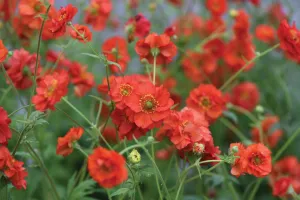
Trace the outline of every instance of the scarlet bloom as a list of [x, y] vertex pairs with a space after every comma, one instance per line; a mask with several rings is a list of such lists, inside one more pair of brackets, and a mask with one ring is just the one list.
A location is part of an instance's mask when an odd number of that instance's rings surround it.
[[[244, 154], [245, 150], [245, 146], [243, 144], [239, 143], [233, 143], [231, 144], [230, 145], [230, 151], [234, 153], [232, 154], [237, 157], [236, 158], [233, 164], [232, 163], [231, 174], [233, 175], [237, 177], [238, 177], [243, 174], [244, 174], [244, 170], [241, 161], [241, 159]], [[235, 153], [233, 150], [233, 149], [237, 150]]]
[[95, 83], [93, 74], [89, 72], [87, 72], [87, 66], [82, 66], [80, 63], [76, 62], [72, 62], [70, 66], [69, 67], [69, 72], [71, 76], [71, 81], [75, 86], [74, 90], [77, 97], [82, 97], [94, 87]]
[[257, 177], [263, 177], [268, 175], [272, 170], [272, 165], [271, 152], [267, 147], [260, 143], [256, 143], [258, 144], [253, 144], [247, 147], [240, 159], [241, 159], [242, 168], [244, 168], [246, 173], [253, 175]]
[[44, 4], [39, 0], [21, 0], [19, 4], [19, 13], [21, 17], [23, 25], [24, 24], [28, 24], [29, 27], [33, 29], [38, 29], [41, 27], [42, 19], [42, 18], [38, 15], [43, 14], [46, 12], [46, 8]]
[[2, 40], [0, 40], [0, 63], [4, 61], [5, 61], [6, 57], [7, 57], [8, 51], [4, 45]]
[[221, 58], [223, 56], [225, 49], [225, 42], [222, 40], [217, 38], [209, 41], [203, 46], [206, 51], [210, 53], [215, 57], [217, 58]]
[[84, 43], [88, 42], [92, 40], [92, 33], [87, 26], [76, 24], [75, 26], [74, 24], [74, 28], [78, 31], [76, 31], [72, 29], [70, 33], [72, 38], [76, 39], [81, 42]]
[[260, 0], [250, 0], [250, 1], [253, 5], [258, 6], [260, 5]]
[[97, 86], [97, 91], [102, 94], [107, 94], [109, 90], [108, 89], [108, 82], [111, 83], [115, 78], [115, 76], [111, 75], [113, 76], [109, 76], [108, 81], [107, 78], [103, 78], [102, 83]]
[[125, 30], [127, 34], [127, 37], [129, 42], [133, 41], [135, 37], [141, 38], [145, 37], [149, 34], [151, 27], [151, 22], [142, 14], [137, 14], [137, 15], [131, 18], [126, 22], [125, 26]]
[[283, 177], [281, 178], [274, 183], [273, 190], [273, 194], [274, 196], [283, 197], [287, 195], [287, 192], [289, 188], [292, 183], [292, 178], [288, 177]]
[[279, 2], [275, 2], [271, 4], [268, 10], [268, 14], [270, 22], [277, 25], [278, 24], [282, 21], [282, 20], [287, 19], [287, 15], [284, 11], [284, 9], [281, 3]]
[[214, 120], [218, 118], [222, 113], [225, 108], [225, 100], [221, 92], [214, 86], [210, 84], [200, 84], [199, 86], [191, 91], [189, 96], [186, 101], [188, 107], [192, 108], [206, 115], [204, 116], [209, 120]]
[[[9, 59], [6, 66], [8, 75], [14, 84], [17, 89], [26, 89], [32, 86], [33, 82], [32, 81], [32, 77], [35, 73], [35, 66], [37, 57], [36, 54], [31, 54], [25, 50], [23, 49], [19, 49], [21, 50], [15, 50], [12, 57]], [[37, 72], [36, 76], [38, 76], [41, 70], [41, 66], [39, 65], [38, 64]]]
[[32, 103], [36, 105], [35, 106], [36, 110], [43, 111], [47, 110], [48, 109], [55, 110], [55, 104], [59, 102], [60, 101], [62, 97], [66, 95], [68, 90], [69, 77], [67, 72], [65, 71], [61, 71], [59, 72], [55, 72], [52, 74], [48, 74], [41, 78], [42, 79], [38, 82], [38, 86], [36, 89], [37, 94], [32, 98]]
[[223, 33], [225, 31], [226, 27], [225, 21], [219, 16], [212, 16], [212, 17], [205, 21], [205, 22], [202, 28], [201, 26], [201, 30], [202, 30], [200, 34], [204, 36], [204, 37], [208, 37], [210, 35], [214, 33]]
[[207, 76], [211, 74], [216, 70], [217, 66], [217, 60], [215, 56], [212, 53], [208, 52], [198, 53], [200, 52], [187, 52], [185, 57], [183, 58], [182, 65], [185, 75], [193, 81], [193, 82], [198, 83], [203, 82]]
[[[251, 41], [247, 40], [240, 40], [232, 39], [227, 45], [225, 49], [224, 56], [224, 60], [228, 67], [235, 72], [236, 71], [240, 70], [247, 62], [255, 57], [255, 48]], [[255, 65], [251, 64], [245, 68], [245, 71], [248, 71]]]
[[188, 13], [188, 14], [181, 16], [169, 27], [174, 27], [172, 28], [175, 32], [175, 35], [179, 37], [184, 37], [182, 38], [187, 39], [193, 34], [200, 34], [202, 31], [203, 25], [203, 21], [201, 17], [196, 15], [192, 13]]
[[70, 155], [73, 151], [73, 143], [79, 140], [83, 134], [84, 132], [83, 128], [79, 127], [74, 127], [76, 128], [71, 128], [64, 137], [59, 137], [58, 140], [57, 148], [56, 150], [56, 154], [64, 156], [66, 156]]
[[112, 72], [123, 72], [125, 71], [127, 67], [127, 63], [129, 62], [130, 58], [127, 47], [127, 43], [125, 39], [121, 37], [117, 36], [113, 36], [115, 37], [108, 38], [103, 44], [102, 47], [102, 51], [105, 56], [106, 56], [107, 60], [115, 62], [119, 64], [121, 68], [120, 70], [119, 67], [115, 65], [110, 65], [110, 70], [111, 68]]
[[237, 39], [240, 40], [246, 40], [250, 38], [249, 31], [250, 27], [249, 16], [245, 11], [246, 10], [239, 10], [235, 16], [235, 22], [233, 26], [233, 30]]
[[16, 8], [17, 0], [12, 0], [8, 1], [4, 0], [1, 0], [0, 3], [0, 19], [3, 19], [5, 21], [9, 21], [14, 13]]
[[263, 142], [263, 143], [268, 145], [272, 148], [276, 146], [283, 134], [283, 131], [280, 129], [274, 129], [274, 126], [279, 123], [279, 118], [276, 116], [266, 116], [264, 120], [263, 120], [261, 124], [262, 132], [263, 136], [262, 134], [263, 141], [260, 141], [260, 131], [258, 127], [253, 128], [251, 131], [252, 136], [252, 140], [255, 142]]
[[92, 25], [92, 26], [95, 30], [99, 31], [104, 29], [106, 25], [106, 23], [112, 10], [112, 4], [111, 0], [92, 0], [90, 3], [90, 4], [85, 11], [85, 23]]
[[220, 16], [224, 14], [226, 12], [227, 8], [227, 0], [206, 0], [206, 8], [210, 11], [212, 15], [216, 16]]
[[170, 159], [170, 158], [172, 155], [174, 151], [175, 150], [173, 146], [169, 146], [169, 147], [162, 149], [156, 151], [155, 154], [156, 159], [162, 160], [166, 160]]
[[49, 29], [55, 38], [56, 36], [56, 38], [64, 35], [66, 31], [66, 26], [68, 22], [72, 21], [73, 18], [76, 14], [78, 10], [77, 8], [70, 4], [69, 3], [66, 7], [62, 7], [58, 12], [58, 13], [55, 18], [52, 19], [51, 22], [52, 23], [50, 28]]
[[167, 1], [175, 6], [181, 6], [183, 2], [182, 0], [169, 0]]
[[300, 60], [300, 33], [297, 29], [294, 23], [292, 27], [287, 23], [287, 21], [286, 20], [282, 20], [278, 29], [278, 37], [280, 41], [280, 45], [281, 49], [285, 51], [288, 56], [295, 60]]
[[10, 130], [9, 125], [11, 122], [11, 121], [8, 116], [6, 111], [5, 111], [3, 107], [0, 107], [0, 144], [3, 145], [7, 145], [9, 139], [11, 138], [12, 134]]
[[3, 170], [6, 166], [7, 161], [9, 160], [11, 156], [9, 150], [8, 151], [7, 147], [3, 146], [0, 146], [0, 170]]
[[18, 189], [26, 189], [26, 185], [27, 185], [25, 178], [28, 174], [24, 167], [23, 166], [24, 163], [20, 161], [18, 161], [11, 157], [7, 162], [6, 164], [6, 168], [4, 171], [4, 173], [11, 182], [13, 186], [17, 188]]
[[156, 57], [156, 64], [165, 64], [170, 63], [177, 52], [177, 48], [174, 43], [170, 40], [170, 37], [165, 34], [159, 35], [155, 33], [151, 33], [144, 39], [139, 40], [136, 44], [135, 49], [141, 60], [144, 58], [148, 60], [149, 63], [153, 64], [154, 62], [154, 57]]
[[266, 43], [271, 44], [275, 42], [276, 38], [276, 32], [274, 28], [268, 25], [260, 24], [262, 25], [258, 25], [255, 30], [255, 34], [258, 40], [262, 41]]
[[161, 123], [163, 119], [167, 117], [170, 113], [170, 109], [174, 102], [170, 97], [170, 93], [162, 86], [158, 87], [154, 86], [151, 82], [145, 82], [142, 87], [135, 88], [134, 92], [130, 97], [130, 99], [127, 104], [128, 106], [133, 112], [128, 115], [131, 117], [137, 126], [141, 128], [147, 128], [155, 126]]
[[231, 102], [235, 105], [237, 105], [249, 111], [251, 111], [256, 107], [259, 102], [260, 95], [257, 87], [254, 83], [248, 82], [244, 82], [234, 87], [232, 90]]
[[126, 162], [123, 156], [114, 151], [111, 151], [101, 147], [97, 147], [99, 148], [94, 149], [93, 153], [88, 157], [88, 170], [91, 177], [101, 186], [105, 188], [112, 188], [120, 184], [128, 178], [128, 173], [126, 167]]
[[124, 109], [128, 104], [132, 95], [134, 90], [138, 87], [138, 84], [136, 80], [133, 76], [126, 76], [122, 77], [117, 77], [113, 80], [110, 82], [111, 86], [110, 95], [112, 100], [116, 103], [116, 107], [119, 109]]

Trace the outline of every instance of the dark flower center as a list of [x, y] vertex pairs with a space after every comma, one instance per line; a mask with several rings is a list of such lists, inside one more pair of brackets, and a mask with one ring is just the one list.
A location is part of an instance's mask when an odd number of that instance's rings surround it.
[[212, 104], [211, 105], [211, 101], [209, 97], [203, 96], [205, 97], [201, 97], [199, 103], [200, 106], [204, 109], [209, 109], [210, 108]]

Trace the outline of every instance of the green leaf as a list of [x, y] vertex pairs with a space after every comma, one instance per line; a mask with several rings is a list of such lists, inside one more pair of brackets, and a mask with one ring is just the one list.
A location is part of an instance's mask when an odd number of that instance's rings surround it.
[[116, 196], [123, 194], [125, 194], [129, 192], [131, 190], [128, 188], [121, 188], [111, 194], [111, 197]]
[[1, 175], [0, 184], [0, 199], [3, 200], [7, 200], [8, 198], [8, 185], [5, 177]]
[[86, 180], [80, 183], [75, 187], [75, 179], [76, 175], [73, 175], [71, 179], [68, 184], [68, 188], [67, 190], [68, 195], [67, 200], [78, 200], [87, 199], [85, 198], [91, 199], [91, 198], [87, 196], [91, 195], [95, 191], [94, 187], [95, 183], [92, 179]]
[[234, 112], [228, 111], [224, 111], [223, 114], [225, 117], [233, 121], [234, 123], [238, 123], [238, 118]]

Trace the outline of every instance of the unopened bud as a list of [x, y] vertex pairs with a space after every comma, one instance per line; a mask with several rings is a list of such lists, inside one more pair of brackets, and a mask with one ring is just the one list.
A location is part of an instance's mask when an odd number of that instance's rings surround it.
[[203, 153], [204, 153], [205, 147], [205, 145], [201, 143], [194, 143], [193, 147], [193, 151], [194, 153], [199, 155]]
[[229, 11], [229, 15], [232, 17], [236, 17], [238, 15], [238, 11], [234, 9], [232, 9]]
[[157, 6], [158, 5], [154, 2], [152, 3], [150, 3], [149, 5], [149, 9], [152, 13], [153, 12], [156, 10]]
[[145, 65], [148, 64], [148, 60], [145, 58], [144, 57], [141, 61], [141, 63]]
[[147, 139], [148, 143], [153, 143], [155, 139], [153, 138], [155, 137], [149, 136]]
[[264, 113], [264, 109], [263, 106], [259, 105], [257, 105], [255, 109], [256, 112], [260, 113]]
[[135, 149], [134, 148], [128, 156], [129, 161], [133, 164], [137, 164], [138, 163], [141, 161], [141, 156], [139, 152]]
[[232, 153], [238, 153], [239, 149], [238, 146], [233, 146], [231, 150]]

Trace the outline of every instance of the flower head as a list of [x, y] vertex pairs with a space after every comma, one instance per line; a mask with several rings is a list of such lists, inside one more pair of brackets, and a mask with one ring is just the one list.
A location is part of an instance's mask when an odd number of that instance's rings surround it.
[[23, 168], [24, 163], [20, 161], [15, 160], [13, 157], [10, 157], [6, 164], [6, 168], [4, 171], [4, 173], [11, 182], [13, 186], [17, 188], [18, 189], [26, 189], [26, 185], [27, 185], [25, 178], [28, 174], [24, 167]]
[[206, 0], [206, 8], [210, 11], [212, 15], [216, 16], [220, 16], [224, 14], [226, 12], [227, 8], [227, 0]]
[[88, 27], [83, 25], [75, 24], [74, 27], [75, 30], [76, 28], [76, 31], [72, 29], [70, 33], [72, 38], [76, 39], [81, 42], [84, 43], [88, 42], [92, 40], [92, 33]]
[[88, 170], [91, 177], [101, 186], [105, 188], [111, 188], [116, 186], [120, 184], [128, 178], [128, 174], [125, 163], [126, 164], [125, 160], [123, 156], [114, 151], [111, 151], [101, 147], [97, 147], [99, 148], [94, 149], [93, 153], [88, 157]]
[[0, 107], [0, 145], [7, 145], [9, 139], [11, 138], [12, 134], [10, 130], [9, 125], [11, 122], [11, 121], [3, 107]]
[[264, 24], [260, 24], [262, 25], [258, 25], [255, 30], [255, 35], [257, 38], [259, 40], [266, 43], [271, 44], [275, 42], [276, 38], [276, 32], [274, 28], [272, 26]]
[[151, 27], [151, 22], [142, 14], [137, 14], [137, 15], [131, 18], [127, 21], [125, 25], [125, 29], [127, 34], [127, 37], [129, 42], [133, 41], [135, 37], [141, 38], [145, 37], [149, 34]]

